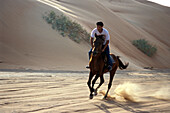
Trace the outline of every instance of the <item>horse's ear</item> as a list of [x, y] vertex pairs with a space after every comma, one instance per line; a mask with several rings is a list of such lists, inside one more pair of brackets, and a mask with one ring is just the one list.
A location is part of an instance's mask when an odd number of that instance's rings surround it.
[[95, 32], [95, 37], [97, 37], [97, 34]]
[[100, 37], [102, 40], [103, 42], [105, 39], [105, 35], [100, 35]]
[[103, 39], [102, 37], [102, 41], [105, 41], [104, 37]]
[[103, 35], [102, 40], [105, 41], [105, 35]]

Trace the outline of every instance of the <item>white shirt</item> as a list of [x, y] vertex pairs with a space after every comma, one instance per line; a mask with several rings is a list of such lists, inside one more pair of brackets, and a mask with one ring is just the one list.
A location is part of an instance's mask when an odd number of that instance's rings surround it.
[[104, 43], [102, 44], [105, 45], [107, 40], [111, 41], [110, 40], [110, 36], [108, 31], [104, 28], [103, 29], [101, 33], [96, 29], [98, 28], [94, 28], [91, 33], [91, 37], [94, 38], [95, 37], [95, 33], [98, 35], [104, 35], [105, 39]]

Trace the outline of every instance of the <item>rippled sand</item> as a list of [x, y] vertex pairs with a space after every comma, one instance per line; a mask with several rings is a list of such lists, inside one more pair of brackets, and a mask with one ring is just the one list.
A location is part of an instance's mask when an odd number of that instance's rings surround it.
[[[86, 83], [88, 78], [88, 72], [80, 73], [69, 73], [65, 72], [59, 73], [48, 73], [18, 72], [0, 72], [0, 113], [14, 113], [31, 112], [44, 113], [48, 112], [52, 113], [61, 112], [70, 113], [74, 112], [83, 113], [88, 112], [99, 113], [111, 113], [115, 112], [124, 113], [128, 112], [139, 113], [143, 113], [158, 112], [162, 113], [163, 112], [167, 113], [170, 112], [170, 106], [168, 98], [156, 98], [156, 96], [151, 96], [152, 94], [156, 94], [156, 91], [160, 97], [167, 96], [166, 92], [167, 93], [170, 89], [170, 73], [166, 72], [146, 71], [147, 72], [118, 71], [114, 79], [112, 87], [110, 91], [110, 96], [107, 100], [103, 100], [103, 95], [99, 94], [91, 100], [89, 98], [89, 90]], [[142, 94], [139, 99], [143, 99], [146, 101], [141, 101], [135, 102], [124, 97], [124, 102], [119, 100], [123, 98], [123, 96], [118, 95], [121, 97], [114, 98], [110, 98], [115, 96], [116, 89], [122, 88], [121, 85], [124, 86], [124, 90], [129, 90], [131, 87], [131, 92], [129, 95], [133, 98], [134, 97], [131, 93], [136, 94], [138, 90]], [[100, 91], [106, 91], [109, 78], [108, 73], [105, 76], [105, 81], [104, 85], [100, 89]], [[168, 88], [160, 96], [159, 92], [161, 88]], [[143, 87], [139, 90], [133, 89], [133, 85], [135, 89], [137, 85]], [[100, 81], [98, 80], [96, 84], [97, 86]], [[129, 83], [130, 85], [125, 84]]]

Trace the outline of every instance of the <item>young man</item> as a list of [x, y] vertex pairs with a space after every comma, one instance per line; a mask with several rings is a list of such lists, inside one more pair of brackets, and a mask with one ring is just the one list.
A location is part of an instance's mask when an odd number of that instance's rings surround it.
[[[93, 41], [95, 36], [95, 32], [97, 35], [104, 35], [105, 36], [105, 40], [103, 44], [103, 47], [102, 52], [105, 52], [107, 56], [109, 66], [108, 64], [108, 70], [111, 71], [112, 69], [113, 64], [111, 59], [110, 56], [109, 44], [110, 40], [110, 36], [108, 31], [104, 28], [102, 27], [104, 26], [103, 22], [98, 22], [96, 23], [97, 27], [98, 28], [94, 28], [91, 33], [91, 40], [90, 38], [91, 42], [91, 47], [92, 47], [89, 52], [89, 58], [90, 60], [90, 56], [92, 52], [93, 46], [94, 48]], [[85, 68], [90, 68], [88, 66]]]

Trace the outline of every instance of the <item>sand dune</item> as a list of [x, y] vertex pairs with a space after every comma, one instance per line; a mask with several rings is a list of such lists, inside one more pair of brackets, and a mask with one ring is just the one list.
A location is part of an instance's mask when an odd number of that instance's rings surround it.
[[[4, 1], [0, 1], [0, 15], [1, 19], [0, 24], [0, 45], [1, 49], [0, 60], [0, 68], [20, 68], [43, 69], [74, 70], [85, 70], [84, 67], [88, 62], [87, 53], [90, 48], [88, 44], [83, 43], [77, 44], [69, 39], [61, 37], [56, 31], [52, 30], [50, 26], [42, 19], [42, 14], [47, 11], [54, 10], [58, 14], [64, 13], [72, 19], [80, 23], [90, 32], [95, 26], [96, 21], [101, 20], [105, 23], [105, 27], [109, 30], [111, 37], [111, 52], [117, 55], [120, 55], [124, 61], [130, 61], [130, 68], [143, 67], [168, 68], [170, 67], [170, 57], [169, 44], [170, 46], [169, 38], [170, 34], [169, 29], [170, 23], [169, 8], [153, 4], [139, 0], [136, 1], [132, 0], [127, 1], [109, 0], [88, 0], [84, 1], [76, 0], [41, 0], [35, 1], [29, 0], [25, 1], [17, 0], [15, 2], [11, 0], [6, 0]], [[132, 45], [131, 41], [135, 39], [139, 39], [144, 38], [150, 41], [151, 43], [156, 45], [158, 49], [157, 53], [154, 57], [150, 58], [141, 52]]]
[[[96, 25], [92, 24], [94, 25], [91, 24], [94, 23], [98, 20], [102, 20], [105, 24], [105, 26], [109, 31], [111, 35], [111, 42], [112, 52], [117, 54], [123, 56], [129, 60], [134, 63], [134, 59], [137, 65], [144, 66], [163, 67], [168, 68], [169, 66], [169, 44], [168, 37], [170, 36], [169, 31], [169, 22], [170, 18], [164, 10], [163, 8], [161, 11], [161, 7], [157, 8], [155, 8], [155, 6], [144, 4], [140, 2], [130, 0], [127, 2], [128, 1], [106, 0], [88, 1], [88, 3], [84, 2], [79, 3], [81, 2], [75, 0], [74, 3], [71, 0], [66, 2], [64, 0], [60, 2], [57, 3], [64, 6], [67, 8], [72, 10], [77, 17], [76, 19], [82, 22], [87, 24], [86, 26], [92, 29]], [[141, 39], [139, 38], [144, 38], [148, 40], [153, 44], [157, 45], [158, 49], [158, 52], [156, 56], [152, 58], [150, 58], [145, 55], [131, 45], [131, 41], [135, 39]], [[90, 13], [89, 17], [86, 15], [88, 10], [89, 14]]]
[[44, 69], [48, 69], [69, 70], [74, 69], [75, 66], [77, 70], [84, 69], [84, 64], [88, 63], [87, 52], [88, 49], [86, 49], [88, 46], [79, 45], [72, 41], [59, 35], [56, 31], [52, 30], [50, 25], [49, 25], [43, 20], [42, 15], [47, 11], [53, 10], [57, 13], [61, 13], [58, 10], [51, 8], [36, 1], [19, 1], [12, 2], [14, 1], [1, 1], [1, 13], [0, 11], [1, 19], [1, 24], [0, 22], [1, 28], [0, 32], [1, 36], [0, 39], [1, 51], [0, 58], [3, 63], [0, 64], [0, 68], [23, 68]]

